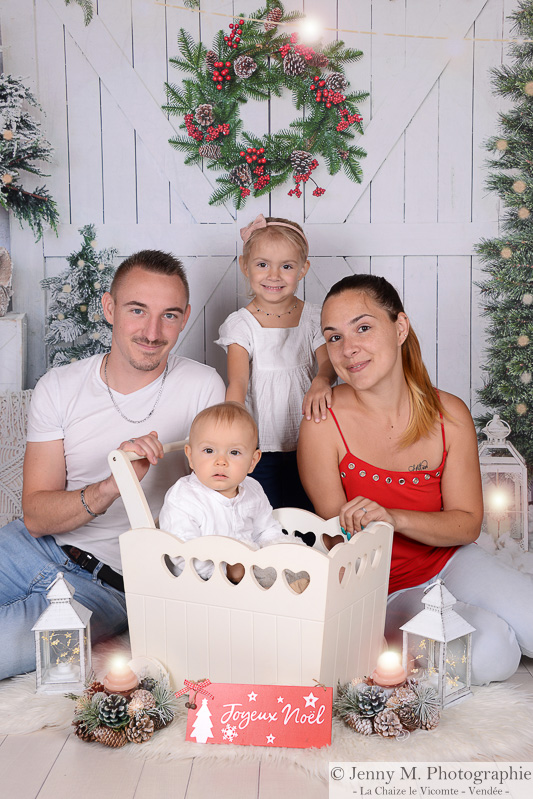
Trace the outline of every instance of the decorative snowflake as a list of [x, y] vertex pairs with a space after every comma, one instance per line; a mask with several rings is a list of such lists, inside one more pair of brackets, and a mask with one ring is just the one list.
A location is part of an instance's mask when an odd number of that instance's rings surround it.
[[231, 727], [228, 723], [225, 728], [222, 729], [223, 736], [223, 740], [228, 740], [232, 743], [234, 738], [238, 737], [235, 726]]

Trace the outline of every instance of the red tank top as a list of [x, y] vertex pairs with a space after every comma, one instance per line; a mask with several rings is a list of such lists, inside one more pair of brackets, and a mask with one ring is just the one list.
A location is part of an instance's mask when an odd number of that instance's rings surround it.
[[[353, 455], [350, 451], [334, 413], [329, 409], [336, 424], [347, 452], [339, 465], [340, 474], [347, 501], [359, 496], [368, 497], [384, 507], [427, 512], [437, 512], [442, 510], [441, 477], [447, 456], [444, 429], [442, 422], [443, 456], [440, 466], [435, 470], [408, 471], [404, 472], [382, 469], [365, 462]], [[402, 589], [413, 587], [433, 578], [444, 566], [459, 547], [433, 547], [406, 537], [395, 531], [393, 541], [389, 587], [389, 594]]]

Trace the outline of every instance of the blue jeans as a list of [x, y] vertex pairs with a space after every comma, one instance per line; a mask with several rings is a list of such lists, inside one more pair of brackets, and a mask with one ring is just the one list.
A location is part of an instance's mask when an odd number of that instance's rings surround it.
[[35, 670], [35, 635], [31, 629], [48, 604], [46, 591], [59, 572], [63, 572], [66, 579], [75, 590], [74, 598], [93, 613], [90, 622], [92, 642], [117, 634], [125, 630], [127, 625], [125, 594], [98, 580], [99, 564], [92, 575], [70, 561], [51, 535], [33, 539], [20, 519], [0, 528], [0, 679]]
[[299, 476], [295, 451], [289, 452], [263, 452], [260, 460], [253, 472], [250, 476], [256, 479], [261, 485], [274, 509], [282, 507], [294, 507], [314, 512], [313, 507], [303, 488]]

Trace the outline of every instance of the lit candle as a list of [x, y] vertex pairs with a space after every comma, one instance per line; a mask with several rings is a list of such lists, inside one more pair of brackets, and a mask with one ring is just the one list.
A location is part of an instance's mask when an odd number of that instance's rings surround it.
[[126, 659], [118, 656], [112, 662], [111, 669], [105, 677], [103, 683], [106, 690], [112, 693], [129, 694], [137, 688], [139, 683], [138, 677], [127, 664]]
[[382, 687], [389, 687], [401, 685], [405, 682], [407, 677], [406, 672], [401, 665], [399, 657], [396, 652], [388, 651], [381, 654], [378, 659], [376, 668], [371, 676], [375, 684]]

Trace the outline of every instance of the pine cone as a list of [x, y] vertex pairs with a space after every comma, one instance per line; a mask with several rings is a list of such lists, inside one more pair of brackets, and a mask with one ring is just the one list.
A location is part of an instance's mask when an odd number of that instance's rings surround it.
[[143, 743], [150, 739], [154, 731], [154, 722], [146, 713], [142, 713], [132, 718], [132, 719], [126, 729], [125, 733], [128, 741], [136, 743]]
[[343, 720], [346, 724], [360, 734], [365, 735], [373, 735], [373, 728], [372, 719], [362, 717], [354, 713], [355, 714], [350, 714], [344, 717]]
[[202, 104], [196, 108], [194, 117], [196, 122], [203, 127], [207, 127], [213, 123], [214, 119], [213, 111], [213, 107], [209, 104]]
[[[152, 692], [157, 683], [156, 679], [152, 677], [145, 677], [140, 681], [139, 688], [148, 691]], [[205, 145], [208, 146], [210, 145]]]
[[215, 69], [214, 63], [218, 60], [217, 56], [215, 52], [211, 50], [208, 50], [205, 57], [206, 66], [209, 72], [213, 73]]
[[212, 160], [217, 160], [221, 157], [222, 150], [220, 146], [212, 143], [207, 143], [200, 146], [198, 151], [200, 156], [204, 158], [208, 158]]
[[242, 55], [235, 59], [233, 66], [235, 74], [239, 77], [245, 79], [250, 77], [257, 69], [257, 63], [250, 56]]
[[411, 689], [415, 696], [414, 700], [409, 704], [413, 712], [413, 716], [417, 721], [417, 726], [422, 729], [433, 729], [438, 725], [440, 718], [440, 705], [437, 692], [433, 687], [425, 684], [420, 684], [416, 685], [411, 685]]
[[128, 706], [128, 701], [125, 697], [118, 694], [111, 694], [104, 699], [100, 704], [98, 710], [99, 718], [102, 724], [112, 728], [117, 729], [123, 726], [129, 721]]
[[397, 688], [387, 701], [386, 706], [389, 709], [393, 710], [394, 712], [398, 712], [398, 708], [411, 704], [415, 699], [415, 693], [407, 686]]
[[331, 92], [343, 93], [347, 85], [346, 79], [342, 73], [332, 72], [325, 80], [326, 88]]
[[153, 695], [150, 691], [142, 689], [137, 689], [131, 696], [131, 701], [138, 700], [142, 702], [145, 710], [148, 710], [155, 707], [156, 703], [155, 699]]
[[283, 61], [283, 67], [285, 74], [292, 77], [301, 75], [304, 71], [306, 66], [305, 58], [292, 50], [288, 52]]
[[282, 10], [278, 7], [277, 7], [270, 10], [267, 15], [264, 23], [264, 27], [266, 31], [272, 30], [277, 27], [276, 23], [280, 22], [282, 18]]
[[325, 54], [319, 52], [315, 52], [310, 59], [309, 64], [314, 68], [326, 68], [329, 64], [329, 60]]
[[418, 728], [418, 720], [411, 705], [399, 706], [395, 711], [399, 718], [404, 728], [410, 731], [412, 731]]
[[384, 710], [376, 715], [374, 718], [374, 731], [383, 737], [397, 737], [402, 731], [402, 725], [398, 716], [391, 710]]
[[85, 694], [91, 697], [96, 694], [101, 692], [105, 693], [105, 687], [102, 683], [97, 680], [93, 680], [88, 686], [85, 690]]
[[291, 164], [296, 174], [306, 174], [310, 171], [314, 158], [312, 154], [306, 151], [296, 150], [291, 153], [290, 160]]
[[240, 164], [231, 169], [229, 173], [229, 180], [236, 185], [242, 187], [249, 185], [252, 181], [252, 174], [248, 164]]
[[162, 719], [159, 715], [151, 716], [154, 725], [154, 732], [162, 729], [168, 725], [173, 720], [174, 716], [173, 715], [166, 720]]
[[95, 741], [95, 739], [93, 731], [89, 729], [89, 725], [83, 721], [74, 721], [73, 724], [75, 728], [74, 733], [77, 737], [84, 741], [89, 742]]
[[375, 716], [385, 708], [387, 697], [385, 692], [378, 686], [367, 686], [358, 690], [355, 699], [355, 709], [358, 714], [367, 718]]
[[127, 743], [126, 732], [122, 729], [118, 730], [112, 729], [106, 726], [99, 726], [94, 731], [94, 740], [107, 746], [114, 748], [122, 747]]
[[341, 159], [342, 158], [344, 160], [348, 159], [349, 156], [349, 152], [344, 150], [339, 150], [338, 153]]

